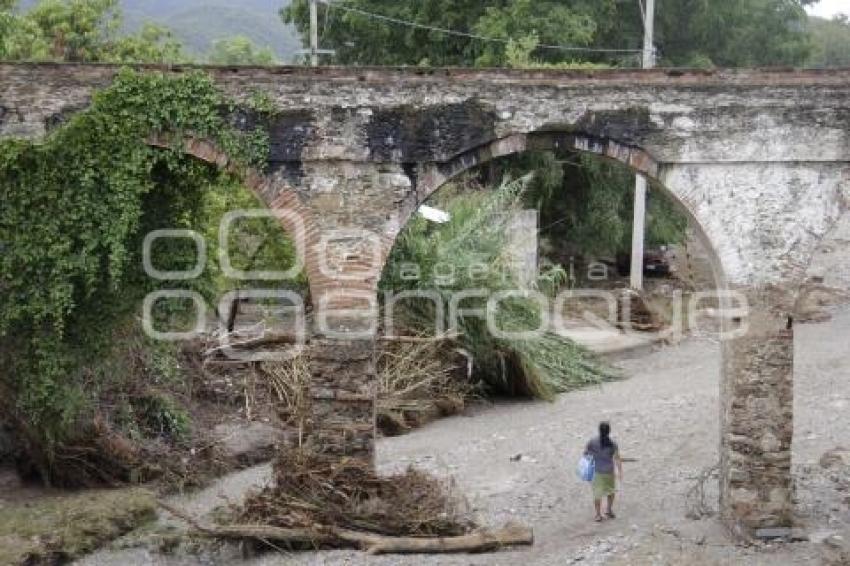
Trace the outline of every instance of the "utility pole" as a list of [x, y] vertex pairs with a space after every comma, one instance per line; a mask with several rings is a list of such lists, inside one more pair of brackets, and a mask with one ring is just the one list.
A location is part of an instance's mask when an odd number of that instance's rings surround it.
[[[647, 181], [645, 176], [638, 174], [636, 178], [634, 201], [634, 207], [630, 283], [631, 287], [636, 290], [641, 290], [643, 286], [644, 250], [646, 214]], [[644, 43], [642, 57], [642, 68], [651, 68], [655, 67], [654, 35], [655, 0], [646, 0], [646, 5], [644, 13]]]
[[642, 60], [642, 64], [643, 68], [653, 68], [655, 64], [654, 33], [655, 0], [647, 0], [646, 9], [644, 16], [644, 42]]
[[297, 51], [298, 55], [309, 55], [310, 62], [311, 66], [315, 67], [319, 66], [319, 55], [335, 55], [335, 50], [329, 49], [319, 49], [318, 44], [318, 4], [322, 2], [328, 9], [331, 5], [330, 0], [309, 0], [310, 38], [310, 48]]
[[318, 17], [317, 0], [309, 0], [310, 32], [310, 56], [311, 66], [316, 67], [319, 65], [318, 49]]

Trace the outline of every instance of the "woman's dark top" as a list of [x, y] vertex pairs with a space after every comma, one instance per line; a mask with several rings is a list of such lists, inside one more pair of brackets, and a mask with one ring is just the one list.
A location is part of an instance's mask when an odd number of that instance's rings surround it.
[[614, 456], [618, 450], [616, 443], [612, 441], [608, 446], [602, 446], [599, 436], [588, 442], [585, 450], [585, 454], [591, 455], [594, 459], [596, 473], [609, 474], [614, 473]]

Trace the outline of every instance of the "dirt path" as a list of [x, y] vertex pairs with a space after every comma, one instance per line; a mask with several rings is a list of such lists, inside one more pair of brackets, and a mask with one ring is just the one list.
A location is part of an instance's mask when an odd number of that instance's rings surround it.
[[[406, 559], [404, 563], [475, 564], [562, 564], [574, 559], [584, 564], [622, 559], [627, 563], [676, 563], [681, 558], [680, 549], [704, 563], [809, 563], [818, 552], [809, 544], [795, 544], [764, 550], [760, 553], [728, 545], [723, 532], [712, 520], [694, 521], [686, 519], [686, 493], [699, 473], [716, 462], [719, 433], [718, 408], [720, 351], [718, 344], [705, 339], [694, 339], [621, 364], [630, 379], [562, 396], [554, 403], [501, 403], [471, 415], [444, 420], [406, 436], [382, 440], [377, 457], [383, 471], [412, 465], [454, 478], [485, 525], [517, 520], [535, 526], [536, 543], [531, 549], [483, 557], [423, 558]], [[850, 356], [847, 349], [850, 314], [847, 310], [825, 324], [799, 326], [797, 337], [797, 433], [794, 450], [796, 466], [815, 463], [823, 452], [850, 440]], [[626, 464], [617, 520], [598, 525], [591, 522], [592, 514], [587, 487], [576, 480], [573, 470], [583, 444], [601, 418], [610, 420], [624, 456], [638, 460]], [[366, 559], [348, 553], [335, 552], [298, 557], [297, 564], [366, 563]], [[808, 493], [801, 484], [800, 500], [823, 499], [824, 493]], [[398, 557], [368, 563], [399, 564]], [[850, 526], [850, 512], [845, 505], [843, 519]], [[709, 503], [716, 502], [716, 486], [712, 486]], [[256, 564], [277, 564], [270, 556]], [[828, 527], [814, 524], [814, 530]]]
[[[534, 526], [536, 541], [529, 549], [480, 556], [368, 558], [357, 552], [339, 551], [289, 555], [268, 555], [245, 563], [253, 566], [287, 564], [531, 564], [731, 564], [808, 564], [817, 558], [821, 548], [813, 543], [768, 546], [759, 550], [732, 546], [714, 519], [686, 520], [686, 494], [699, 473], [717, 461], [718, 434], [719, 346], [708, 339], [692, 339], [621, 364], [629, 379], [562, 396], [555, 402], [505, 402], [477, 409], [472, 414], [443, 420], [405, 436], [381, 440], [378, 446], [379, 469], [387, 471], [413, 465], [456, 480], [459, 493], [465, 494], [483, 525], [515, 520]], [[850, 527], [850, 508], [830, 491], [832, 485], [801, 472], [812, 469], [825, 450], [850, 443], [850, 356], [847, 349], [850, 310], [843, 310], [827, 323], [798, 326], [797, 355], [795, 466], [800, 476], [798, 491], [801, 511], [810, 512], [809, 529], [816, 532]], [[577, 480], [573, 470], [584, 443], [600, 419], [609, 419], [624, 457], [636, 459], [626, 465], [616, 520], [595, 525], [587, 486]], [[85, 564], [198, 564], [198, 558], [166, 559], [138, 552], [120, 557], [104, 555]], [[708, 503], [716, 504], [716, 481], [711, 482]], [[202, 563], [224, 563], [229, 560], [206, 557]]]

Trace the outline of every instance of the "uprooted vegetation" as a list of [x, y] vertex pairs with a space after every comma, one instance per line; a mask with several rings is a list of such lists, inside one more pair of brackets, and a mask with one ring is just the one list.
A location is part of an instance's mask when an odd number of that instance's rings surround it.
[[213, 477], [256, 461], [237, 461], [221, 447], [216, 429], [220, 425], [243, 423], [255, 419], [274, 420], [273, 400], [265, 389], [253, 383], [260, 380], [249, 367], [237, 372], [204, 364], [204, 341], [192, 342], [179, 347], [152, 342], [134, 328], [113, 336], [113, 353], [86, 366], [94, 375], [107, 371], [112, 379], [98, 378], [99, 386], [76, 421], [78, 428], [54, 446], [49, 464], [39, 460], [40, 449], [26, 445], [20, 438], [15, 457], [23, 477], [34, 479], [49, 477], [52, 485], [58, 487], [91, 487], [156, 482], [164, 489], [171, 490], [201, 486]]
[[160, 505], [193, 527], [193, 535], [228, 540], [255, 541], [258, 545], [276, 548], [300, 549], [352, 547], [367, 550], [370, 554], [399, 553], [471, 552], [497, 549], [503, 546], [534, 543], [531, 529], [516, 525], [494, 530], [479, 529], [471, 518], [464, 501], [456, 496], [450, 485], [413, 469], [389, 476], [378, 476], [371, 465], [361, 459], [329, 457], [303, 448], [284, 451], [275, 462], [275, 485], [249, 496], [243, 505], [232, 509], [229, 519], [224, 523], [215, 525], [205, 524], [179, 509], [166, 504]]
[[463, 508], [462, 503], [446, 484], [415, 470], [392, 476], [378, 476], [372, 467], [355, 458], [331, 459], [303, 450], [283, 451], [275, 462], [274, 486], [247, 498], [237, 519], [241, 522], [259, 523], [288, 528], [307, 528], [322, 526], [367, 531], [372, 533], [396, 536], [422, 535], [435, 536], [453, 536], [465, 533], [475, 526]]
[[467, 359], [458, 352], [456, 341], [450, 337], [438, 337], [434, 339], [386, 341], [381, 343], [377, 358], [378, 399], [376, 405], [376, 417], [378, 429], [387, 436], [400, 434], [421, 426], [435, 419], [460, 413], [469, 401], [478, 397], [482, 394], [467, 377]]
[[[482, 296], [470, 296], [463, 304], [464, 309], [482, 309], [492, 293], [520, 288], [511, 270], [511, 259], [506, 252], [506, 236], [511, 213], [520, 210], [523, 196], [531, 176], [507, 182], [490, 191], [461, 186], [444, 189], [445, 206], [452, 220], [437, 227], [420, 218], [413, 219], [399, 238], [385, 268], [381, 286], [389, 291], [414, 290], [429, 292], [432, 296], [400, 301], [394, 306], [393, 322], [413, 333], [434, 335], [439, 312], [450, 312], [451, 298], [459, 291], [482, 290]], [[493, 394], [552, 399], [555, 394], [615, 378], [616, 374], [587, 351], [571, 341], [550, 332], [519, 338], [494, 336], [480, 316], [460, 317], [455, 331], [454, 346], [471, 364], [471, 376], [482, 391]], [[496, 318], [499, 328], [510, 333], [537, 329], [540, 325], [540, 308], [535, 300], [517, 297], [500, 303]], [[567, 274], [561, 266], [550, 265], [539, 274], [534, 285], [535, 289], [551, 297], [566, 284]], [[418, 278], [405, 276], [405, 266], [417, 265]]]
[[[479, 397], [481, 393], [467, 377], [467, 359], [457, 352], [457, 345], [451, 336], [432, 338], [411, 336], [390, 340], [379, 340], [376, 354], [377, 367], [376, 422], [379, 432], [388, 436], [402, 434], [438, 418], [462, 412], [468, 402]], [[255, 363], [259, 380], [256, 387], [267, 390], [274, 404], [280, 424], [290, 430], [297, 445], [301, 444], [310, 419], [309, 392], [310, 375], [308, 354], [301, 353], [286, 361]]]

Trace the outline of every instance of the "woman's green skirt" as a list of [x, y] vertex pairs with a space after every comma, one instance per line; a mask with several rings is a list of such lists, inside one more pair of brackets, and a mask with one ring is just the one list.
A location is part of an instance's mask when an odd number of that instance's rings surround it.
[[593, 495], [596, 500], [604, 498], [615, 493], [615, 477], [613, 473], [595, 473], [592, 482]]

